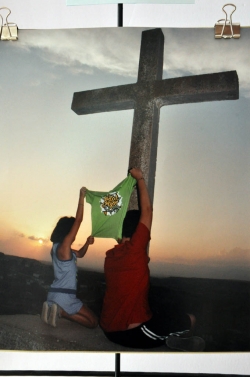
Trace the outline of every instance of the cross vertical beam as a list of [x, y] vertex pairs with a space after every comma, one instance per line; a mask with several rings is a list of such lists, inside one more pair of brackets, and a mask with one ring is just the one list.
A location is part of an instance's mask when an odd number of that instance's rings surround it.
[[[164, 40], [164, 36], [161, 29], [154, 29], [156, 30], [142, 32], [142, 36], [140, 54], [138, 74], [138, 86], [142, 82], [142, 87], [137, 96], [137, 100], [135, 105], [131, 141], [129, 163], [129, 167], [140, 167], [143, 172], [148, 188], [152, 202], [153, 202], [155, 178], [157, 154], [158, 135], [159, 127], [159, 108], [156, 103], [156, 101], [151, 99], [152, 95], [150, 86], [146, 84], [158, 80], [162, 80], [163, 66]], [[136, 194], [133, 192], [130, 202], [130, 209], [138, 207]]]

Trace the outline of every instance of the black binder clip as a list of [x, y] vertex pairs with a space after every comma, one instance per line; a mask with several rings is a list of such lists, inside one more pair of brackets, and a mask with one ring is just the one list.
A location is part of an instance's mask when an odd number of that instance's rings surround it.
[[[18, 39], [18, 29], [16, 24], [14, 23], [8, 22], [8, 18], [11, 13], [10, 9], [6, 7], [1, 7], [0, 10], [1, 23], [0, 30], [0, 40], [5, 41], [14, 41]], [[5, 18], [5, 24], [3, 17], [1, 13], [2, 10], [7, 10], [8, 12], [7, 16]]]
[[[227, 18], [218, 20], [215, 25], [215, 38], [218, 39], [225, 38], [223, 39], [228, 39], [232, 38], [239, 39], [240, 37], [240, 24], [238, 23], [232, 23], [232, 15], [235, 11], [237, 7], [233, 4], [229, 3], [223, 6], [222, 9], [226, 15], [226, 17]], [[229, 18], [227, 13], [224, 8], [228, 6], [230, 6], [234, 8], [231, 12]]]

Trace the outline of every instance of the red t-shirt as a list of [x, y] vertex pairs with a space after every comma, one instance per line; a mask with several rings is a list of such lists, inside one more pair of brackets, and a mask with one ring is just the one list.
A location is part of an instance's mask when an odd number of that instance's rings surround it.
[[127, 330], [130, 324], [144, 322], [148, 320], [152, 317], [148, 302], [149, 276], [147, 246], [150, 239], [150, 233], [147, 227], [143, 224], [139, 223], [135, 232], [129, 241], [116, 246], [112, 249], [106, 252], [106, 256], [104, 265], [104, 269], [106, 281], [106, 289], [101, 316], [100, 321], [100, 325], [104, 331], [109, 332]]

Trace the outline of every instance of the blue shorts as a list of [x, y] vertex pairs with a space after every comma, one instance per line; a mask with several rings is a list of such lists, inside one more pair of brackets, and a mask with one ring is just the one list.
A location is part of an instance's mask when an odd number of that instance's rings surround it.
[[50, 306], [54, 303], [58, 304], [67, 314], [72, 315], [73, 315], [79, 312], [82, 306], [84, 305], [82, 301], [77, 298], [75, 294], [64, 293], [58, 292], [49, 292], [47, 296], [47, 301], [49, 306]]

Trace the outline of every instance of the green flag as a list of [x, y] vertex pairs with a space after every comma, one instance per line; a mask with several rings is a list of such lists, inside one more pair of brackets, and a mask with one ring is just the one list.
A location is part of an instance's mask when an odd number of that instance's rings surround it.
[[122, 237], [122, 224], [127, 211], [130, 197], [136, 183], [136, 180], [130, 175], [129, 175], [113, 189], [108, 192], [99, 192], [87, 190], [86, 193], [86, 202], [91, 204], [92, 232], [92, 236], [102, 238], [112, 238], [117, 239]]

